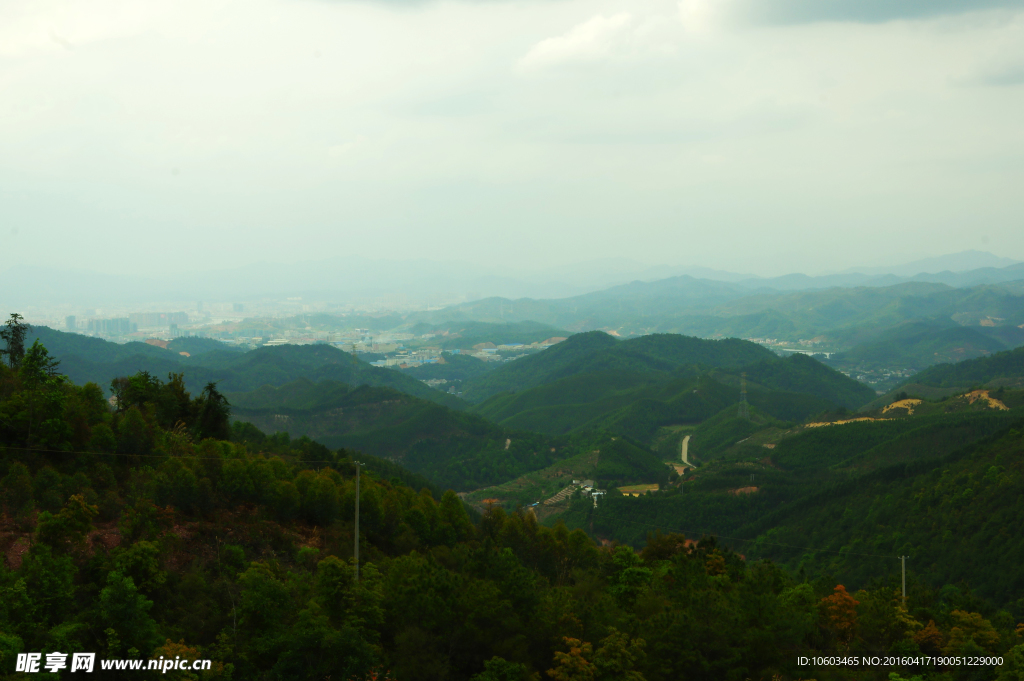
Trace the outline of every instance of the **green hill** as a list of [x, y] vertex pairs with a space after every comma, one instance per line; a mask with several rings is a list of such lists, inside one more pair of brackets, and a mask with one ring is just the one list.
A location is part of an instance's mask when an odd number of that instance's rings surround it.
[[500, 392], [518, 392], [578, 374], [599, 372], [668, 373], [682, 366], [697, 365], [712, 367], [737, 367], [774, 356], [771, 352], [753, 343], [734, 339], [715, 341], [670, 334], [657, 334], [619, 342], [603, 332], [595, 331], [576, 335], [538, 354], [511, 362], [488, 374], [467, 383], [464, 388], [464, 397], [473, 402], [480, 402]]
[[922, 371], [910, 379], [908, 383], [939, 387], [957, 387], [978, 386], [996, 382], [1008, 384], [1020, 384], [1024, 379], [1024, 347], [997, 353], [989, 357], [984, 357], [951, 364], [941, 364]]
[[832, 356], [828, 364], [845, 369], [868, 369], [898, 366], [911, 367], [925, 367], [942, 362], [959, 361], [981, 357], [1005, 350], [1014, 339], [1008, 336], [1004, 339], [985, 331], [987, 327], [964, 327], [947, 320], [945, 324], [932, 322], [916, 321], [886, 331], [870, 341], [855, 346], [849, 350]]
[[[221, 390], [227, 392], [245, 392], [267, 385], [281, 385], [299, 379], [339, 381], [351, 385], [366, 385], [392, 388], [456, 409], [466, 407], [465, 403], [453, 396], [431, 388], [415, 378], [396, 371], [371, 366], [332, 346], [320, 345], [262, 347], [249, 352], [217, 348], [207, 339], [176, 339], [167, 350], [143, 343], [118, 344], [77, 334], [71, 334], [40, 327], [30, 334], [29, 343], [38, 338], [61, 363], [60, 368], [72, 381], [81, 384], [92, 381], [107, 390], [112, 379], [145, 371], [162, 378], [169, 373], [183, 373], [187, 389], [197, 393], [207, 382], [216, 382]], [[191, 347], [199, 350], [194, 357], [181, 356], [177, 347]]]
[[911, 555], [908, 567], [912, 575], [928, 584], [968, 582], [982, 595], [1004, 604], [1015, 600], [1024, 588], [1024, 538], [1017, 530], [1024, 521], [1024, 445], [1021, 438], [1022, 421], [1015, 426], [939, 458], [877, 469], [874, 473], [831, 486], [760, 519], [743, 532], [759, 537], [747, 548], [751, 553], [794, 566], [807, 559], [798, 552], [772, 544], [815, 546], [823, 551], [818, 558], [819, 569], [831, 571], [837, 578], [865, 584], [879, 573], [879, 560], [862, 554]]
[[235, 418], [252, 423], [264, 432], [284, 431], [293, 437], [306, 436], [333, 448], [358, 449], [399, 463], [407, 469], [425, 476], [440, 485], [458, 490], [469, 490], [514, 478], [530, 470], [544, 467], [554, 460], [550, 438], [495, 425], [479, 416], [458, 411], [387, 388], [364, 386], [354, 388], [336, 381], [300, 379], [277, 387], [264, 386], [248, 393], [227, 393]]
[[[598, 504], [562, 484], [590, 465], [609, 480], [649, 479], [665, 469], [642, 445], [614, 436], [576, 436], [557, 447], [561, 465], [536, 470], [531, 482], [569, 504], [564, 517], [604, 538], [637, 540], [637, 546], [596, 542], [581, 529], [538, 523], [543, 506], [512, 512], [494, 505], [475, 517], [453, 491], [416, 490], [423, 479], [379, 458], [234, 424], [222, 396], [209, 389], [193, 399], [177, 379], [164, 383], [141, 375], [120, 382], [116, 410], [95, 385], [76, 386], [55, 373], [44, 351], [36, 346], [16, 369], [0, 364], [0, 654], [4, 678], [19, 679], [72, 661], [62, 651], [94, 651], [96, 678], [319, 680], [391, 678], [406, 681], [521, 681], [538, 678], [654, 681], [736, 679], [904, 679], [1010, 681], [1024, 673], [1024, 645], [1015, 625], [1022, 619], [1024, 455], [1020, 423], [939, 459], [919, 458], [858, 476], [833, 467], [792, 471], [764, 459], [702, 466], [678, 488], [634, 498], [616, 497], [614, 487]], [[385, 418], [397, 400], [437, 416], [441, 407], [383, 388], [355, 388], [306, 381], [283, 389], [264, 388], [249, 396], [249, 408], [322, 409], [379, 409]], [[901, 403], [886, 418], [927, 427], [935, 415], [1009, 415], [972, 395], [931, 403]], [[856, 422], [786, 431], [793, 441], [813, 432], [826, 448], [848, 438], [870, 449], [893, 441]], [[945, 656], [936, 664], [834, 666], [836, 658]], [[910, 555], [907, 599], [900, 598], [896, 555]], [[730, 537], [697, 537], [715, 523], [738, 528]], [[997, 658], [997, 664], [955, 664], [970, 657]], [[898, 450], [927, 451], [934, 441], [901, 445]], [[198, 659], [211, 662], [203, 672], [182, 667]], [[472, 423], [474, 416], [450, 411], [446, 418]], [[1006, 394], [1007, 405], [1024, 403], [1024, 394]], [[137, 663], [146, 673], [122, 674]], [[742, 543], [744, 556], [727, 548]]]
[[793, 393], [802, 393], [816, 397], [850, 409], [855, 409], [875, 398], [875, 392], [870, 388], [832, 369], [813, 358], [800, 354], [795, 354], [781, 361], [773, 357], [753, 364], [744, 366], [743, 371], [747, 373], [748, 380], [758, 383], [768, 388]]
[[[749, 557], [769, 557], [814, 576], [829, 574], [851, 587], [869, 583], [877, 574], [877, 561], [868, 557], [851, 558], [854, 554], [921, 555], [919, 576], [925, 583], [939, 585], [962, 579], [985, 590], [984, 595], [1004, 604], [1015, 598], [1012, 585], [1023, 578], [990, 574], [983, 559], [965, 558], [960, 552], [977, 552], [1007, 567], [1012, 563], [996, 556], [998, 545], [981, 546], [1017, 522], [1024, 509], [1016, 494], [1024, 446], [1020, 434], [1024, 391], [1003, 394], [1013, 410], [999, 410], [969, 396], [912, 404], [913, 415], [904, 408], [857, 416], [868, 420], [806, 428], [771, 420], [752, 407], [752, 420], [739, 419], [731, 407], [693, 429], [688, 451], [699, 467], [673, 488], [637, 499], [610, 496], [596, 511], [585, 503], [574, 504], [561, 516], [570, 526], [591, 528], [598, 537], [638, 543], [653, 529], [685, 531], [689, 535], [716, 534]], [[1008, 549], [1018, 558], [1024, 546], [1017, 539]], [[970, 499], [981, 493], [993, 495], [976, 507]], [[938, 498], [934, 509], [924, 500]], [[835, 414], [830, 419], [854, 418]]]
[[[634, 372], [623, 369], [584, 371], [518, 392], [498, 394], [473, 407], [474, 411], [502, 425], [553, 434], [585, 430], [605, 430], [652, 444], [659, 428], [676, 425], [697, 424], [739, 401], [741, 373], [748, 373], [748, 401], [771, 418], [786, 421], [802, 421], [808, 416], [840, 406], [854, 408], [876, 397], [872, 390], [802, 354], [780, 359], [769, 353], [766, 359], [735, 369], [703, 369], [698, 365], [681, 365], [670, 361], [693, 355], [662, 353], [658, 359], [645, 352], [644, 338], [611, 347], [617, 352], [622, 345], [631, 348], [625, 358], [642, 368]], [[672, 337], [654, 337], [654, 350], [663, 350], [665, 345], [678, 349]], [[567, 365], [573, 368], [592, 365], [598, 362], [585, 355]], [[626, 363], [620, 355], [614, 354], [607, 364]], [[701, 350], [717, 342], [699, 341]], [[696, 353], [698, 358], [714, 360], [713, 355]], [[719, 341], [726, 347], [742, 342]], [[599, 361], [607, 351], [598, 349]], [[748, 342], [738, 347], [754, 346]]]

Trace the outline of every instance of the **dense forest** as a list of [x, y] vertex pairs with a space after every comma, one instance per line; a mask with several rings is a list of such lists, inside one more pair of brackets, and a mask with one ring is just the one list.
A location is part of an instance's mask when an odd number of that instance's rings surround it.
[[[214, 667], [202, 673], [171, 671], [165, 678], [278, 679], [575, 679], [618, 680], [796, 678], [891, 679], [890, 673], [939, 679], [1017, 679], [1024, 669], [1018, 612], [976, 595], [966, 583], [937, 584], [912, 576], [905, 602], [893, 571], [848, 586], [827, 573], [815, 576], [734, 552], [713, 537], [647, 529], [640, 543], [596, 542], [581, 529], [541, 525], [532, 511], [490, 507], [481, 515], [467, 508], [454, 492], [438, 490], [392, 463], [231, 421], [231, 403], [213, 382], [193, 396], [179, 373], [161, 379], [143, 371], [114, 379], [108, 389], [69, 381], [42, 343], [9, 350], [0, 372], [0, 476], [3, 510], [0, 528], [0, 675], [20, 679], [12, 663], [20, 652], [96, 651], [101, 659], [210, 658]], [[888, 655], [999, 655], [1003, 666], [800, 667], [800, 655]], [[991, 488], [1018, 479], [1009, 459], [1020, 454], [1019, 430], [982, 443], [1001, 457]], [[358, 580], [354, 558], [357, 461], [368, 464], [361, 478]], [[988, 492], [982, 481], [971, 482], [980, 496]], [[124, 677], [96, 668], [99, 678]]]
[[[95, 338], [38, 327], [31, 330], [26, 338], [27, 345], [38, 339], [61, 363], [62, 370], [75, 384], [95, 383], [106, 391], [114, 378], [144, 371], [156, 376], [181, 373], [188, 389], [196, 392], [209, 382], [216, 382], [223, 392], [251, 391], [266, 385], [280, 385], [300, 379], [337, 381], [352, 385], [388, 387], [456, 409], [464, 408], [465, 403], [453, 396], [426, 386], [421, 381], [400, 372], [371, 366], [350, 354], [329, 345], [263, 347], [247, 352], [224, 348], [223, 344], [207, 339], [176, 339], [171, 344], [177, 352], [135, 341], [121, 345]], [[179, 352], [190, 352], [189, 357]]]

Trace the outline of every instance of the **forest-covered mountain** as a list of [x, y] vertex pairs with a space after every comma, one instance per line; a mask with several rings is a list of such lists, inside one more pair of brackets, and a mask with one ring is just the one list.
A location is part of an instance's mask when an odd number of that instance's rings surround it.
[[[1020, 573], [1021, 424], [1024, 391], [978, 391], [932, 403], [908, 398], [855, 416], [837, 406], [818, 423], [782, 423], [756, 403], [761, 381], [804, 380], [820, 371], [811, 359], [772, 360], [750, 383], [750, 420], [728, 405], [691, 431], [698, 467], [680, 477], [648, 449], [626, 437], [596, 433], [528, 454], [549, 463], [531, 483], [552, 494], [581, 463], [609, 493], [598, 505], [562, 487], [566, 525], [540, 526], [533, 512], [510, 513], [494, 505], [477, 519], [453, 492], [414, 491], [423, 479], [393, 462], [231, 421], [232, 400], [240, 413], [306, 418], [325, 409], [379, 452], [394, 438], [478, 429], [487, 439], [506, 431], [477, 417], [383, 388], [303, 380], [226, 396], [210, 383], [195, 397], [179, 375], [165, 382], [145, 372], [114, 379], [115, 409], [96, 384], [71, 384], [41, 343], [0, 367], [0, 665], [25, 651], [95, 650], [102, 659], [210, 658], [209, 678], [321, 679], [327, 677], [502, 681], [579, 675], [595, 681], [807, 675], [796, 663], [797, 654], [1003, 655], [1003, 666], [985, 668], [983, 679], [1024, 672], [1024, 647], [1018, 636]], [[353, 567], [354, 460], [369, 463], [360, 491], [360, 581]], [[911, 572], [909, 601], [897, 598], [894, 556], [910, 553], [928, 564]], [[618, 487], [660, 469], [660, 490], [638, 498], [618, 496]], [[479, 460], [525, 459], [507, 437], [504, 446], [485, 448]], [[697, 376], [725, 391], [736, 370], [716, 369]], [[720, 437], [714, 448], [707, 434], [728, 432], [738, 422], [753, 424], [732, 444]], [[870, 668], [833, 678], [883, 679], [888, 672]], [[582, 528], [600, 537], [632, 543], [600, 548]], [[936, 670], [911, 665], [899, 668], [908, 675]], [[101, 667], [97, 678], [119, 678]], [[443, 456], [452, 439], [430, 455]]]
[[595, 332], [577, 334], [542, 353], [517, 360], [467, 383], [463, 387], [464, 399], [479, 402], [500, 392], [518, 392], [571, 376], [595, 372], [610, 372], [635, 374], [666, 374], [681, 367], [698, 365], [708, 367], [737, 367], [774, 356], [770, 351], [756, 344], [736, 339], [715, 341], [671, 334], [659, 334], [623, 341], [619, 341], [605, 333]]
[[[918, 579], [935, 586], [964, 580], [985, 597], [1012, 606], [1024, 572], [1003, 562], [1002, 552], [1009, 551], [1018, 562], [1024, 543], [991, 540], [1013, 530], [1024, 507], [1010, 498], [1021, 493], [1019, 468], [1024, 452], [1020, 434], [1024, 407], [1024, 391], [978, 391], [931, 402], [906, 397], [878, 410], [856, 414], [837, 413], [801, 426], [777, 423], [754, 410], [750, 421], [728, 411], [699, 425], [689, 440], [689, 458], [701, 464], [668, 489], [636, 499], [611, 495], [595, 510], [588, 500], [574, 501], [562, 516], [570, 526], [591, 527], [600, 536], [640, 543], [653, 527], [716, 535], [749, 557], [768, 557], [814, 575], [831, 575], [849, 585], [863, 584], [894, 567], [878, 560], [897, 555], [919, 555]], [[988, 566], [1004, 566], [996, 575]]]
[[941, 364], [925, 370], [910, 379], [907, 384], [944, 388], [960, 388], [972, 386], [1002, 385], [1017, 386], [1024, 384], [1024, 347], [1009, 351], [1004, 351], [989, 356], [952, 364]]
[[[371, 366], [332, 346], [322, 345], [262, 347], [249, 352], [227, 349], [217, 349], [209, 339], [177, 339], [166, 349], [143, 343], [117, 344], [95, 338], [37, 327], [28, 334], [27, 343], [39, 339], [61, 363], [61, 371], [77, 384], [92, 382], [106, 389], [113, 378], [146, 371], [155, 376], [164, 377], [171, 373], [183, 373], [186, 387], [196, 392], [209, 382], [216, 382], [223, 392], [252, 391], [265, 385], [276, 386], [300, 379], [337, 381], [352, 385], [388, 387], [457, 409], [467, 406], [456, 397], [427, 387], [421, 381], [400, 372]], [[191, 357], [182, 356], [180, 347], [200, 350]]]
[[548, 437], [495, 425], [479, 416], [458, 411], [387, 388], [364, 386], [354, 387], [328, 379], [315, 383], [306, 378], [277, 387], [265, 386], [249, 393], [228, 393], [235, 417], [251, 423], [266, 432], [287, 432], [293, 436], [306, 436], [335, 449], [341, 447], [362, 450], [399, 463], [407, 469], [422, 474], [444, 487], [462, 491], [511, 479], [531, 470], [542, 468], [564, 454], [552, 452], [566, 446]]
[[619, 342], [598, 332], [577, 335], [538, 356], [516, 361], [467, 384], [465, 391], [471, 397], [498, 386], [519, 385], [520, 390], [494, 394], [472, 410], [505, 426], [556, 434], [587, 430], [606, 430], [651, 443], [660, 428], [697, 424], [740, 400], [741, 374], [747, 374], [749, 402], [782, 421], [802, 421], [810, 415], [838, 407], [857, 408], [875, 397], [874, 391], [803, 354], [781, 359], [756, 344], [737, 340], [711, 341], [672, 335], [657, 335]]
[[424, 320], [464, 319], [521, 321], [532, 320], [575, 331], [603, 328], [631, 331], [680, 333], [704, 337], [717, 336], [811, 338], [827, 333], [841, 337], [882, 331], [915, 319], [950, 318], [962, 325], [977, 326], [984, 320], [990, 320], [997, 326], [1016, 326], [1024, 323], [1024, 308], [1018, 282], [956, 288], [942, 283], [908, 282], [879, 287], [836, 287], [796, 291], [752, 290], [733, 284], [693, 279], [685, 276], [652, 282], [636, 282], [581, 296], [556, 300], [514, 300], [494, 298], [460, 304], [439, 312], [418, 313], [413, 318]]
[[[367, 458], [358, 453], [261, 433], [249, 424], [229, 427], [230, 407], [214, 386], [192, 398], [179, 378], [165, 383], [142, 373], [116, 381], [117, 409], [112, 409], [98, 386], [69, 383], [40, 344], [0, 370], [0, 663], [7, 678], [19, 653], [37, 651], [96, 651], [96, 678], [123, 678], [103, 665], [110, 660], [210, 659], [213, 667], [200, 678], [289, 680], [390, 678], [405, 681], [524, 681], [535, 678], [653, 681], [762, 677], [891, 680], [891, 668], [800, 667], [798, 656], [889, 655], [1001, 656], [1001, 666], [983, 668], [900, 666], [900, 674], [941, 672], [953, 680], [1011, 678], [1024, 671], [1024, 648], [1015, 629], [1020, 607], [999, 597], [1019, 588], [1017, 546], [1021, 447], [1019, 430], [1008, 431], [917, 476], [917, 487], [900, 487], [919, 467], [863, 479], [871, 484], [818, 489], [825, 514], [820, 525], [806, 530], [835, 547], [853, 532], [857, 548], [921, 550], [933, 567], [912, 573], [907, 602], [898, 597], [896, 575], [842, 552], [821, 571], [815, 555], [803, 551], [802, 573], [738, 555], [711, 538], [654, 532], [638, 551], [627, 545], [600, 547], [581, 530], [540, 526], [531, 512], [508, 513], [495, 506], [475, 521], [454, 493], [416, 492], [393, 464], [361, 476], [358, 580], [354, 562], [355, 461]], [[641, 510], [658, 498], [608, 498], [589, 519], [601, 533], [623, 502]], [[709, 487], [703, 499], [757, 500], [757, 496], [712, 495], [710, 488], [746, 474], [737, 470], [688, 482]], [[807, 509], [796, 508], [777, 530], [804, 537], [795, 522], [807, 523]], [[999, 572], [986, 582], [980, 564], [1000, 552]], [[296, 390], [283, 400], [297, 408], [318, 405]], [[805, 430], [810, 436], [860, 427], [856, 423]], [[831, 570], [863, 583], [804, 576]], [[959, 416], [990, 415], [976, 399]], [[868, 535], [872, 522], [886, 524], [883, 543]], [[685, 515], [672, 514], [662, 529], [689, 522]], [[579, 500], [567, 515], [586, 513], [590, 500]], [[620, 519], [646, 531], [650, 526], [639, 517]], [[929, 411], [956, 413], [951, 401]], [[969, 590], [973, 581], [996, 605]], [[189, 679], [190, 673], [176, 670], [165, 678]], [[918, 536], [930, 539], [928, 552], [917, 547]], [[845, 501], [863, 515], [838, 511]], [[931, 510], [950, 514], [939, 526]], [[968, 583], [936, 583], [945, 575]], [[754, 550], [773, 550], [764, 537]], [[699, 499], [697, 492], [664, 499]], [[950, 545], [976, 555], [950, 554]]]
[[[791, 341], [815, 339], [816, 347], [843, 351], [829, 363], [848, 373], [852, 371], [919, 370], [936, 363], [963, 360], [1024, 345], [1024, 280], [960, 287], [914, 280], [886, 286], [840, 286], [792, 291], [745, 288], [739, 284], [678, 277], [654, 282], [637, 282], [581, 296], [557, 300], [509, 300], [496, 298], [464, 303], [441, 311], [415, 314], [409, 319], [441, 324], [446, 320], [534, 320], [574, 331], [615, 330], [623, 336], [664, 333], [686, 334], [703, 338], [765, 338]], [[876, 382], [888, 389], [896, 382], [876, 376]]]

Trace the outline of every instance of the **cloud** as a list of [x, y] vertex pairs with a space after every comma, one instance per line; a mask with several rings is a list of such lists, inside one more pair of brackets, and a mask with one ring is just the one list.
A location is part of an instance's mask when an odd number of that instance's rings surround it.
[[1024, 0], [723, 0], [719, 4], [729, 17], [737, 21], [759, 24], [795, 24], [828, 21], [868, 23], [879, 23], [896, 20], [917, 19], [995, 9], [1024, 10]]
[[543, 40], [534, 45], [518, 63], [519, 70], [531, 70], [543, 68], [561, 63], [594, 60], [605, 56], [614, 50], [626, 37], [633, 17], [627, 13], [620, 13], [609, 17], [598, 15], [573, 28], [563, 35]]
[[985, 66], [970, 76], [959, 80], [959, 84], [970, 86], [993, 86], [1004, 87], [1024, 84], [1024, 61], [1007, 62]]

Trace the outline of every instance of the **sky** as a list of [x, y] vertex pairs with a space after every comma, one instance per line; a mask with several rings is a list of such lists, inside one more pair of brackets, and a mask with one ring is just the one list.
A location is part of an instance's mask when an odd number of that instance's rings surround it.
[[766, 275], [835, 271], [858, 265], [883, 265], [972, 249], [1024, 260], [1021, 190], [1024, 176], [1024, 0], [146, 0], [35, 0], [0, 4], [0, 234], [6, 245], [0, 269], [20, 264], [152, 275], [352, 256], [474, 262], [514, 272], [600, 258], [626, 258], [653, 265], [691, 265]]

